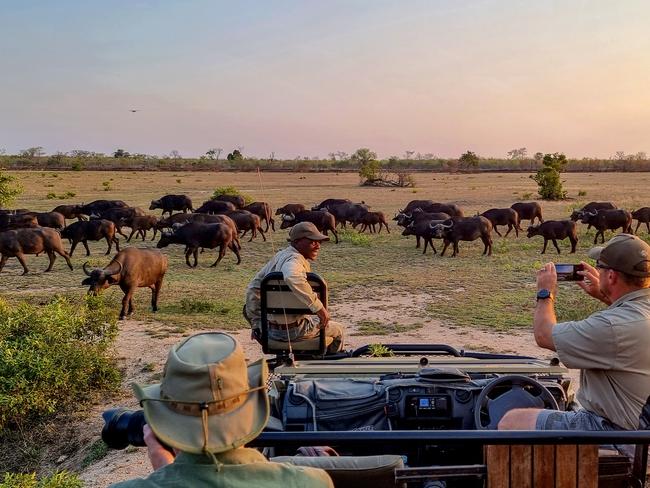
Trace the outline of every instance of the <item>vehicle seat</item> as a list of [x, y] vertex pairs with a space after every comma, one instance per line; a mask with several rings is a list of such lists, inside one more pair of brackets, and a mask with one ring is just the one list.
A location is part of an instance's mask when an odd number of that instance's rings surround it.
[[[260, 341], [264, 353], [285, 356], [289, 354], [290, 348], [297, 353], [307, 353], [313, 355], [324, 355], [333, 338], [325, 336], [325, 330], [321, 329], [319, 336], [310, 339], [288, 342], [269, 339], [268, 334], [269, 327], [268, 320], [268, 314], [291, 314], [314, 315], [304, 304], [300, 302], [285, 282], [281, 272], [272, 272], [264, 277], [260, 286], [261, 310], [261, 334]], [[308, 282], [325, 307], [327, 307], [327, 285], [321, 277], [314, 273], [307, 273]]]
[[395, 477], [395, 470], [404, 467], [403, 457], [396, 455], [378, 455], [376, 456], [282, 456], [271, 458], [272, 462], [290, 463], [299, 466], [305, 466], [323, 469], [330, 475], [336, 488], [388, 488], [405, 487], [405, 484], [396, 484]]

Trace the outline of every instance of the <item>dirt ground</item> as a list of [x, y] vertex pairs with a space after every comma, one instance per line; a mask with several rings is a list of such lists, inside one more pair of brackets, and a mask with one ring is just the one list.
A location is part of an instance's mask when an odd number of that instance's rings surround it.
[[[347, 327], [346, 347], [353, 348], [366, 344], [382, 342], [446, 343], [460, 349], [515, 353], [549, 359], [551, 354], [535, 345], [531, 332], [513, 331], [498, 333], [444, 325], [437, 321], [427, 321], [422, 327], [408, 332], [390, 335], [370, 336], [355, 335], [355, 327]], [[160, 374], [170, 346], [179, 340], [178, 335], [153, 341], [145, 331], [144, 323], [128, 320], [120, 324], [121, 332], [117, 342], [121, 365], [125, 370], [123, 394], [111, 400], [110, 404], [97, 406], [95, 418], [90, 420], [88, 428], [95, 432], [101, 431], [100, 413], [103, 409], [120, 405], [132, 408], [139, 408], [129, 392], [128, 385], [133, 382], [151, 382], [152, 372], [154, 376]], [[421, 315], [428, 298], [426, 294], [418, 295], [405, 294], [401, 295], [386, 294], [380, 288], [377, 292], [377, 301], [370, 306], [366, 301], [348, 301], [330, 306], [333, 318], [344, 323], [355, 323], [363, 319], [376, 320], [383, 323], [418, 324], [422, 323]], [[107, 456], [83, 470], [80, 475], [88, 488], [102, 488], [114, 482], [147, 475], [151, 470], [145, 449], [128, 448], [120, 451], [110, 451]], [[249, 359], [255, 359], [261, 355], [259, 345], [251, 340], [248, 331], [240, 331], [233, 334], [241, 343]], [[99, 438], [98, 434], [90, 442]]]

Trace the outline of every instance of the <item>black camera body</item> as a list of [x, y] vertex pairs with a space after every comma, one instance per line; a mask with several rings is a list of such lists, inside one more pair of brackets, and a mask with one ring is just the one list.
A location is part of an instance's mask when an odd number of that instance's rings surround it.
[[145, 446], [143, 430], [146, 421], [143, 410], [131, 410], [124, 408], [117, 408], [104, 411], [102, 415], [105, 422], [101, 435], [102, 439], [107, 446], [114, 449], [123, 449], [130, 445], [140, 447]]
[[578, 274], [578, 271], [583, 271], [585, 267], [581, 264], [566, 264], [556, 263], [555, 266], [558, 281], [583, 281], [585, 276]]

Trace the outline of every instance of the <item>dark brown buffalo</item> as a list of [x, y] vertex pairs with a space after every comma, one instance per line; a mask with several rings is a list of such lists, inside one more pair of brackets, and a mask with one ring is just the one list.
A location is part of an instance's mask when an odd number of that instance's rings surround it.
[[463, 217], [464, 215], [462, 210], [457, 204], [435, 202], [431, 200], [411, 200], [403, 210], [399, 210], [399, 213], [409, 213], [418, 208], [427, 213], [445, 213], [453, 217]]
[[329, 198], [316, 205], [311, 208], [312, 211], [321, 210], [326, 207], [331, 208], [338, 205], [346, 203], [354, 203], [349, 199], [337, 199]]
[[576, 222], [569, 220], [549, 220], [537, 225], [528, 226], [527, 233], [528, 238], [538, 235], [544, 237], [544, 243], [541, 255], [546, 252], [548, 242], [550, 239], [560, 255], [560, 249], [557, 243], [557, 239], [562, 240], [568, 238], [571, 244], [571, 253], [575, 253], [578, 240], [577, 230], [577, 226]]
[[[222, 214], [213, 215], [211, 214], [194, 213], [190, 214], [187, 214], [189, 219], [188, 222], [207, 224], [219, 223], [224, 224], [231, 228], [234, 236], [234, 240], [239, 250], [241, 250], [241, 244], [239, 238], [239, 229], [233, 219], [226, 215]], [[177, 223], [172, 226], [173, 230], [184, 224]]]
[[45, 227], [38, 227], [36, 228], [25, 228], [0, 232], [0, 270], [1, 272], [8, 258], [12, 257], [16, 257], [24, 269], [23, 276], [29, 272], [24, 257], [25, 254], [39, 254], [45, 252], [49, 258], [49, 265], [45, 272], [51, 271], [56, 258], [55, 253], [59, 254], [65, 259], [68, 266], [72, 271], [73, 268], [68, 254], [64, 249], [59, 232], [53, 229]]
[[157, 230], [156, 226], [158, 222], [158, 217], [151, 215], [145, 215], [143, 216], [135, 216], [131, 219], [130, 226], [132, 230], [128, 238], [127, 237], [127, 242], [130, 242], [134, 234], [137, 233], [142, 239], [142, 241], [145, 241], [146, 235], [147, 230], [153, 230], [153, 236], [151, 240], [153, 240], [156, 238]]
[[295, 214], [306, 210], [306, 207], [302, 204], [293, 203], [289, 203], [281, 207], [276, 210], [275, 215], [282, 215]]
[[122, 320], [126, 317], [128, 305], [128, 316], [134, 312], [133, 295], [138, 287], [149, 287], [152, 291], [152, 297], [151, 301], [153, 313], [158, 310], [157, 304], [164, 277], [168, 267], [168, 258], [156, 249], [139, 249], [131, 246], [119, 252], [105, 268], [97, 268], [91, 271], [87, 269], [87, 263], [83, 264], [83, 269], [88, 277], [82, 281], [82, 285], [89, 285], [88, 293], [95, 295], [112, 285], [118, 285], [124, 293], [119, 319]]
[[81, 205], [59, 205], [52, 210], [53, 212], [57, 212], [63, 215], [65, 219], [71, 219], [84, 220], [84, 217], [81, 211]]
[[111, 208], [118, 207], [129, 207], [124, 201], [120, 200], [96, 200], [87, 204], [82, 204], [80, 210], [83, 215], [99, 214]]
[[38, 227], [37, 217], [30, 213], [21, 213], [19, 214], [0, 214], [0, 232], [8, 230], [23, 228], [29, 228]]
[[390, 232], [386, 220], [384, 213], [379, 211], [374, 211], [372, 212], [368, 211], [354, 218], [356, 219], [352, 221], [352, 225], [356, 228], [356, 226], [361, 225], [360, 233], [362, 233], [369, 228], [371, 233], [376, 233], [375, 225], [379, 225], [378, 233], [381, 233], [382, 226], [384, 226], [389, 234]]
[[[429, 222], [436, 220], [443, 221], [452, 217], [446, 213], [438, 212], [431, 213], [427, 212], [423, 212], [419, 207], [407, 213], [402, 212], [397, 214], [392, 220], [396, 220], [398, 225], [407, 228], [413, 223], [417, 223], [422, 221]], [[416, 235], [416, 249], [420, 247], [420, 233], [414, 233], [412, 234], [402, 234], [405, 235]]]
[[256, 237], [258, 232], [260, 233], [264, 241], [266, 241], [265, 233], [261, 227], [261, 222], [258, 216], [245, 210], [237, 210], [224, 213], [224, 214], [232, 219], [237, 226], [238, 230], [242, 232], [242, 237], [249, 231], [251, 231], [251, 236], [248, 242], [250, 242]]
[[159, 219], [155, 226], [155, 230], [160, 231], [167, 229], [171, 229], [174, 225], [179, 224], [183, 225], [187, 223], [192, 221], [192, 215], [208, 215], [206, 214], [182, 213], [177, 213], [168, 217]]
[[570, 217], [571, 220], [576, 221], [581, 220], [584, 216], [584, 212], [591, 212], [601, 210], [606, 210], [617, 209], [617, 207], [614, 203], [610, 202], [590, 202], [584, 206], [580, 209], [573, 211]]
[[492, 223], [494, 231], [501, 237], [501, 235], [496, 226], [503, 225], [507, 225], [508, 229], [505, 235], [505, 237], [514, 229], [517, 238], [518, 236], [518, 230], [520, 226], [519, 214], [512, 208], [493, 208], [482, 213], [481, 215], [488, 219]]
[[233, 203], [229, 202], [222, 201], [216, 200], [208, 200], [202, 204], [199, 208], [195, 210], [196, 213], [215, 214], [223, 213], [236, 210], [237, 208]]
[[484, 245], [484, 250], [483, 255], [491, 256], [492, 252], [492, 239], [491, 237], [492, 225], [490, 221], [484, 217], [479, 216], [465, 218], [463, 217], [453, 217], [443, 222], [431, 225], [436, 237], [442, 237], [444, 244], [441, 254], [442, 257], [451, 242], [453, 246], [452, 258], [458, 254], [458, 242], [462, 240], [465, 241], [472, 241], [480, 238]]
[[242, 209], [245, 205], [245, 200], [243, 196], [237, 195], [220, 195], [212, 199], [218, 201], [228, 202], [232, 203], [237, 209]]
[[97, 213], [91, 214], [91, 218], [99, 218], [109, 220], [115, 224], [117, 232], [126, 238], [127, 237], [122, 231], [122, 227], [126, 226], [130, 227], [134, 217], [139, 216], [145, 216], [146, 214], [144, 210], [138, 207], [114, 207]]
[[[210, 267], [214, 267], [219, 263], [225, 254], [227, 247], [237, 256], [237, 264], [240, 264], [241, 260], [239, 248], [235, 239], [236, 234], [231, 227], [225, 224], [218, 223], [214, 224], [188, 223], [176, 229], [172, 232], [164, 232], [156, 247], [162, 248], [172, 244], [186, 245], [185, 253], [186, 263], [189, 267], [196, 267], [198, 263], [198, 252], [199, 248], [207, 248], [211, 249], [219, 247], [219, 254], [217, 259]], [[190, 254], [194, 256], [194, 265], [190, 264], [189, 258]]]
[[260, 220], [266, 222], [266, 227], [265, 232], [268, 232], [270, 226], [273, 231], [275, 231], [275, 223], [272, 217], [272, 210], [269, 204], [265, 202], [254, 202], [247, 205], [242, 208], [242, 209], [250, 212], [258, 216]]
[[293, 214], [283, 215], [283, 220], [280, 228], [285, 229], [291, 227], [296, 224], [302, 222], [311, 222], [322, 232], [327, 235], [330, 230], [335, 235], [335, 241], [338, 245], [339, 239], [335, 227], [335, 217], [327, 211], [321, 210], [316, 211], [306, 211]]
[[177, 195], [169, 194], [171, 195], [166, 195], [157, 200], [152, 200], [150, 205], [149, 210], [162, 209], [162, 213], [163, 217], [167, 212], [171, 216], [174, 211], [188, 212], [193, 212], [192, 202], [190, 198], [185, 195]]
[[604, 232], [607, 230], [614, 230], [621, 228], [624, 233], [632, 233], [632, 215], [629, 211], [621, 209], [612, 209], [608, 210], [604, 210], [584, 211], [581, 220], [582, 223], [589, 224], [598, 230], [593, 241], [596, 245], [598, 236], [601, 235], [601, 243], [604, 243]]
[[[539, 203], [535, 202], [519, 202], [514, 204], [510, 207], [518, 213], [519, 217], [520, 224], [522, 220], [530, 220], [530, 225], [534, 224], [535, 219], [538, 219], [540, 224], [544, 222], [542, 215], [542, 209]], [[523, 230], [519, 224], [519, 230], [523, 231]]]
[[405, 227], [402, 233], [403, 236], [407, 236], [412, 235], [416, 236], [418, 243], [416, 247], [417, 249], [419, 246], [420, 237], [425, 241], [423, 254], [426, 254], [427, 246], [430, 245], [434, 254], [438, 254], [433, 242], [433, 238], [439, 238], [434, 230], [435, 226], [449, 219], [449, 216], [444, 219], [436, 220], [430, 219], [432, 220], [427, 219], [415, 220]]
[[650, 234], [650, 207], [642, 207], [632, 212], [632, 218], [638, 221], [636, 228], [634, 232], [636, 234], [641, 224], [645, 223], [648, 231]]
[[108, 247], [105, 255], [110, 255], [112, 248], [112, 244], [115, 243], [117, 252], [120, 252], [119, 241], [116, 236], [116, 228], [113, 222], [103, 219], [95, 219], [87, 221], [78, 221], [71, 224], [61, 231], [61, 237], [65, 238], [70, 240], [71, 244], [69, 255], [72, 256], [75, 249], [80, 241], [86, 249], [86, 256], [90, 256], [90, 252], [87, 241], [98, 241], [102, 239], [106, 240]]
[[43, 227], [47, 227], [57, 229], [61, 229], [65, 227], [65, 217], [61, 213], [57, 212], [28, 212], [30, 213], [21, 214], [25, 216], [33, 215], [36, 219], [39, 226]]
[[364, 214], [369, 211], [369, 207], [364, 203], [353, 203], [347, 202], [330, 206], [325, 206], [319, 209], [322, 211], [327, 211], [335, 217], [336, 224], [346, 228], [347, 222], [353, 223]]

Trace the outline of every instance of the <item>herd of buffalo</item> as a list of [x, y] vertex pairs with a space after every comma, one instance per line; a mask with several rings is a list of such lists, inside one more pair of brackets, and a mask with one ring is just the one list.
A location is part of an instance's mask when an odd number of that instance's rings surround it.
[[[158, 250], [130, 247], [120, 250], [118, 234], [130, 241], [135, 237], [145, 240], [150, 230], [153, 240], [161, 233], [157, 249], [176, 243], [185, 247], [185, 259], [188, 266], [197, 267], [199, 249], [219, 249], [217, 259], [211, 266], [217, 266], [229, 248], [240, 262], [241, 238], [250, 232], [249, 241], [259, 236], [266, 241], [265, 233], [275, 229], [274, 215], [281, 218], [280, 228], [285, 229], [303, 221], [313, 222], [320, 231], [334, 236], [335, 242], [339, 242], [337, 227], [345, 228], [349, 224], [360, 231], [381, 232], [382, 228], [390, 232], [384, 212], [370, 210], [366, 202], [355, 203], [348, 199], [327, 199], [310, 209], [299, 203], [287, 204], [273, 212], [267, 202], [254, 202], [247, 205], [241, 196], [222, 195], [205, 202], [196, 210], [186, 195], [166, 195], [151, 202], [149, 210], [162, 209], [162, 216], [149, 215], [141, 208], [129, 206], [122, 200], [97, 200], [87, 204], [58, 206], [50, 212], [33, 212], [26, 209], [0, 210], [0, 272], [9, 257], [16, 257], [24, 269], [23, 274], [29, 273], [24, 255], [46, 253], [50, 260], [46, 271], [50, 271], [58, 254], [64, 258], [69, 268], [73, 269], [70, 259], [78, 244], [82, 244], [90, 256], [88, 241], [106, 240], [106, 255], [111, 254], [113, 244], [118, 252], [106, 267], [90, 270], [85, 262], [82, 269], [88, 277], [82, 282], [95, 294], [112, 285], [118, 285], [124, 293], [120, 319], [133, 312], [132, 296], [138, 287], [149, 287], [152, 291], [152, 309], [156, 311], [159, 292], [168, 266], [167, 257]], [[501, 237], [498, 226], [507, 226], [506, 236], [513, 231], [518, 238], [522, 220], [529, 220], [528, 237], [539, 235], [544, 238], [543, 254], [550, 240], [560, 254], [557, 240], [570, 239], [572, 254], [576, 250], [578, 221], [596, 229], [595, 244], [600, 236], [603, 243], [605, 230], [618, 230], [634, 234], [644, 222], [650, 233], [650, 207], [644, 207], [633, 212], [617, 208], [612, 202], [592, 202], [573, 212], [568, 220], [543, 220], [541, 205], [536, 202], [517, 202], [509, 208], [495, 208], [467, 218], [458, 205], [427, 200], [413, 200], [392, 219], [403, 229], [402, 235], [416, 237], [416, 248], [424, 241], [424, 254], [429, 246], [436, 252], [432, 239], [443, 239], [442, 256], [451, 244], [454, 256], [458, 255], [458, 242], [480, 239], [484, 245], [483, 254], [492, 255], [492, 229]], [[70, 242], [69, 252], [64, 248], [62, 238]], [[125, 226], [131, 230], [128, 236], [122, 231]], [[632, 219], [639, 221], [632, 231]], [[65, 220], [76, 220], [67, 226]]]

